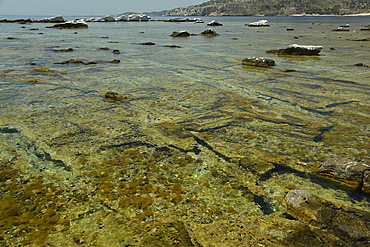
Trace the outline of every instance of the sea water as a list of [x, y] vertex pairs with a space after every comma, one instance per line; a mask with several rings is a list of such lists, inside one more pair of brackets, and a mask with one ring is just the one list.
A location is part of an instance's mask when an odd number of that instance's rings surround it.
[[[153, 220], [164, 222], [175, 220], [203, 224], [225, 219], [230, 220], [246, 216], [283, 215], [286, 209], [281, 202], [289, 189], [303, 189], [339, 204], [369, 210], [369, 197], [315, 173], [317, 166], [328, 158], [342, 157], [369, 164], [370, 81], [369, 32], [359, 30], [369, 24], [368, 17], [262, 17], [269, 21], [270, 27], [249, 27], [244, 25], [256, 21], [259, 17], [204, 17], [205, 24], [190, 22], [177, 23], [161, 21], [167, 17], [155, 17], [151, 22], [89, 23], [89, 29], [67, 30], [45, 28], [53, 24], [38, 23], [26, 24], [0, 23], [1, 36], [0, 43], [1, 60], [0, 67], [0, 143], [1, 181], [3, 244], [42, 243], [67, 236], [93, 240], [99, 229], [98, 225], [112, 225], [112, 241], [122, 237], [122, 226], [129, 238], [134, 225]], [[265, 51], [284, 48], [292, 44], [324, 46], [319, 56], [279, 56]], [[198, 36], [175, 38], [170, 36], [171, 32], [185, 30], [193, 34], [202, 33], [213, 18], [224, 25], [211, 28], [221, 35], [214, 37]], [[275, 67], [263, 68], [242, 66], [241, 61], [248, 57], [263, 57], [275, 60]], [[121, 94], [123, 99], [114, 103], [104, 97], [109, 90]], [[347, 32], [332, 32], [343, 24], [350, 24]], [[95, 64], [60, 64], [71, 59]], [[73, 48], [73, 52], [57, 52], [53, 50]], [[156, 45], [140, 45], [151, 41]]]

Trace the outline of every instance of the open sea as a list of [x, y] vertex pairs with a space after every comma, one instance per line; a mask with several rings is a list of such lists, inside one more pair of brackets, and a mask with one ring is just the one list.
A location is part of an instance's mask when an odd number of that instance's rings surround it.
[[[370, 196], [348, 185], [317, 172], [317, 167], [328, 158], [344, 158], [370, 164], [370, 32], [359, 30], [370, 24], [370, 17], [201, 17], [205, 23], [184, 22], [178, 23], [160, 21], [170, 17], [153, 17], [151, 22], [88, 23], [89, 29], [51, 29], [47, 23], [20, 24], [16, 23], [0, 23], [0, 231], [0, 246], [162, 246], [146, 244], [144, 240], [149, 233], [139, 229], [159, 223], [180, 222], [194, 226], [247, 217], [286, 216], [284, 197], [291, 189], [305, 190], [332, 203], [370, 212]], [[284, 56], [265, 52], [269, 50], [285, 48], [292, 44], [324, 46], [319, 56]], [[173, 38], [171, 32], [185, 30], [195, 35], [205, 31], [210, 20], [216, 20], [224, 26], [211, 27], [220, 35], [215, 37], [195, 36]], [[277, 65], [267, 68], [243, 66], [242, 60], [248, 57], [263, 57], [274, 60]], [[253, 28], [244, 25], [261, 19], [269, 20], [270, 27]], [[105, 94], [110, 91], [121, 94], [120, 101], [106, 100]], [[343, 24], [350, 24], [347, 32], [332, 32]], [[71, 59], [80, 60], [85, 63], [61, 63]], [[73, 48], [71, 52], [58, 52], [54, 50]], [[0, 16], [0, 20], [18, 18]], [[139, 44], [152, 41], [154, 45]]]

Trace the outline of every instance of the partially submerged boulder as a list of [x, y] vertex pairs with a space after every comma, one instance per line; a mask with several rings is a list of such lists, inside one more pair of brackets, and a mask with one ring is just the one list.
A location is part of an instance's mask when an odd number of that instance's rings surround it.
[[178, 31], [180, 32], [174, 31], [173, 32], [170, 36], [175, 37], [189, 37], [191, 34], [188, 32], [184, 30], [185, 31]]
[[210, 36], [219, 36], [219, 34], [214, 30], [210, 28], [207, 29], [201, 33], [201, 35]]
[[343, 26], [341, 26], [337, 28], [332, 30], [332, 31], [341, 32], [346, 32], [350, 31], [350, 29], [342, 27]]
[[155, 43], [151, 42], [141, 42], [143, 43], [139, 43], [139, 45], [145, 45], [150, 46], [151, 45], [155, 45]]
[[266, 59], [262, 57], [250, 57], [242, 60], [242, 65], [256, 66], [259, 67], [268, 67], [273, 66], [275, 65], [275, 61], [271, 59]]
[[281, 55], [318, 55], [321, 51], [324, 48], [321, 46], [303, 45], [293, 44], [288, 47], [283, 49], [280, 49], [276, 51], [276, 54]]
[[208, 26], [222, 26], [224, 25], [215, 20], [213, 20], [206, 25]]
[[72, 21], [63, 22], [65, 23], [56, 24], [53, 26], [46, 27], [48, 28], [52, 28], [67, 29], [84, 29], [88, 28], [88, 26], [86, 22], [82, 20], [70, 20]]
[[323, 47], [321, 46], [301, 45], [294, 44], [287, 47], [288, 48], [280, 49], [275, 49], [266, 51], [266, 53], [271, 53], [279, 55], [318, 55], [321, 51]]
[[244, 24], [250, 27], [267, 27], [271, 26], [269, 25], [267, 20], [258, 20], [257, 22], [253, 22], [248, 24]]

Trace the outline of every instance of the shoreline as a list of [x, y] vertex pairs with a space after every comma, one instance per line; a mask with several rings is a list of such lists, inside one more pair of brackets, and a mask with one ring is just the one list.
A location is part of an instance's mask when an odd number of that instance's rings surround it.
[[[370, 12], [368, 13], [349, 14], [343, 15], [333, 15], [327, 14], [329, 15], [321, 14], [304, 14], [282, 15], [228, 15], [210, 16], [206, 15], [192, 16], [191, 17], [222, 17], [227, 16], [242, 17], [246, 16], [255, 17], [365, 17], [370, 16]], [[29, 21], [32, 20], [32, 22], [48, 22], [41, 19], [38, 20], [34, 18], [53, 18], [50, 16], [42, 16], [26, 17], [22, 15], [0, 15], [0, 23], [13, 22], [25, 21]], [[66, 15], [67, 18], [71, 17], [76, 19], [83, 18], [85, 17], [72, 16], [68, 16]], [[6, 18], [7, 16], [11, 17], [15, 17], [19, 16], [19, 18], [14, 19], [10, 19]], [[172, 17], [174, 16], [164, 15], [162, 16], [154, 16], [157, 17]], [[189, 17], [191, 16], [189, 16], [184, 15], [180, 17]], [[115, 15], [105, 15], [108, 16], [117, 16]], [[95, 17], [93, 16], [88, 16], [91, 17]]]

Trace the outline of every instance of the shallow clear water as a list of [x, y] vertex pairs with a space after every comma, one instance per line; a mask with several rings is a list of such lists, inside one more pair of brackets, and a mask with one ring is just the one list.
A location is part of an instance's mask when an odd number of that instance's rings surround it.
[[[20, 207], [15, 215], [21, 217], [28, 233], [37, 228], [46, 236], [42, 239], [24, 233], [6, 218], [4, 224], [17, 238], [2, 237], [4, 243], [28, 241], [40, 241], [85, 227], [85, 219], [106, 211], [114, 214], [113, 218], [124, 217], [129, 222], [155, 220], [181, 219], [189, 222], [204, 223], [225, 219], [234, 219], [242, 216], [272, 214], [281, 215], [286, 211], [281, 201], [287, 191], [294, 188], [305, 189], [334, 202], [369, 210], [369, 197], [314, 173], [317, 165], [331, 157], [343, 157], [369, 164], [370, 68], [353, 65], [359, 63], [370, 65], [369, 49], [370, 41], [353, 41], [369, 38], [370, 32], [359, 30], [369, 23], [366, 17], [265, 17], [272, 26], [261, 28], [251, 28], [243, 25], [259, 19], [255, 17], [216, 17], [224, 26], [213, 28], [221, 35], [216, 37], [193, 36], [185, 38], [173, 38], [169, 36], [173, 31], [185, 30], [197, 34], [207, 29], [206, 23], [215, 18], [205, 17], [205, 24], [156, 22], [138, 23], [90, 23], [87, 30], [61, 30], [44, 28], [48, 24], [36, 23], [28, 25], [1, 23], [0, 49], [2, 61], [0, 65], [0, 160], [3, 165], [3, 198], [10, 198]], [[294, 43], [302, 45], [319, 45], [324, 47], [319, 56], [280, 56], [266, 53], [267, 50], [284, 48]], [[255, 68], [240, 65], [243, 58], [261, 56], [275, 60], [276, 66], [269, 68]], [[110, 90], [125, 95], [125, 100], [117, 103], [105, 101], [104, 94]], [[71, 59], [99, 62], [91, 65], [75, 64], [56, 64]], [[351, 24], [351, 32], [332, 32], [338, 25]], [[59, 48], [73, 48], [73, 52], [53, 52]], [[140, 42], [155, 42], [154, 46], [142, 46]], [[1, 208], [5, 213], [11, 206], [5, 203]], [[120, 64], [108, 63], [114, 59], [120, 59]], [[113, 49], [119, 49], [121, 54], [112, 54]], [[39, 68], [46, 68], [51, 71], [34, 71]], [[44, 217], [53, 217], [46, 225]], [[44, 213], [51, 208], [55, 211], [51, 214]], [[180, 47], [170, 48], [165, 45], [175, 45]], [[293, 68], [296, 72], [283, 72]], [[94, 230], [86, 234], [93, 237]], [[286, 31], [288, 26], [295, 31]]]

